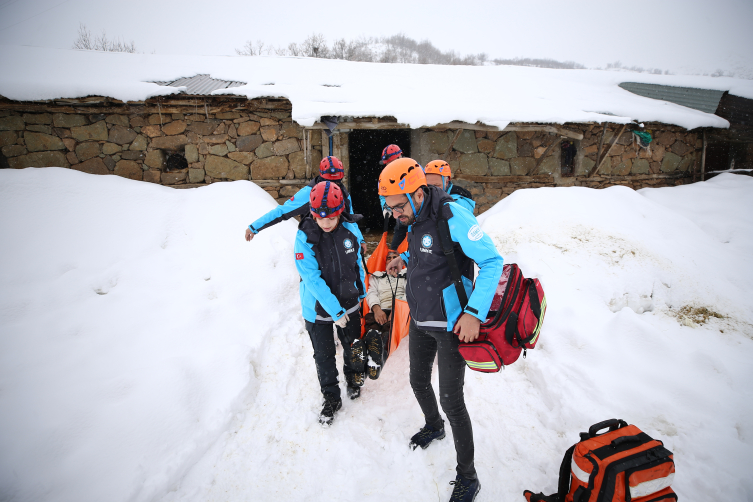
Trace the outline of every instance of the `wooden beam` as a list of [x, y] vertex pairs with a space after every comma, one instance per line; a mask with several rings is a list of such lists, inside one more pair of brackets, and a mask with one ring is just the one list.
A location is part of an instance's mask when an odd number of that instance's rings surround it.
[[306, 172], [306, 176], [310, 180], [313, 167], [312, 165], [312, 155], [311, 136], [312, 132], [310, 128], [306, 128], [304, 131], [305, 154]]
[[510, 125], [501, 130], [505, 132], [510, 131], [517, 131], [521, 132], [530, 131], [541, 131], [548, 132], [576, 140], [582, 140], [585, 136], [581, 133], [572, 131], [560, 126], [552, 125], [522, 124], [524, 125]]
[[701, 160], [701, 181], [705, 181], [705, 163], [706, 157], [707, 141], [707, 137], [705, 129], [703, 132], [703, 144]]
[[596, 159], [596, 164], [597, 166], [600, 162], [603, 144], [606, 133], [607, 127], [608, 122], [604, 122], [603, 128], [601, 136], [599, 142]]
[[462, 134], [463, 130], [464, 129], [460, 128], [456, 132], [446, 151], [445, 152], [442, 157], [443, 160], [447, 160], [447, 158], [455, 143], [461, 134]]
[[557, 145], [561, 142], [563, 138], [561, 137], [555, 137], [555, 139], [549, 146], [542, 155], [536, 162], [534, 166], [526, 175], [530, 176], [537, 172], [540, 166], [543, 162], [545, 158], [553, 149]]
[[603, 164], [606, 159], [609, 155], [619, 139], [626, 128], [628, 124], [624, 124], [620, 131], [613, 139], [609, 148], [606, 153], [604, 157], [596, 166], [593, 172], [588, 176], [589, 178], [595, 175]]
[[453, 177], [457, 180], [462, 180], [480, 183], [529, 183], [533, 182], [540, 183], [554, 182], [554, 178], [549, 175], [521, 176], [490, 176], [472, 175], [458, 174]]
[[288, 185], [296, 186], [294, 185], [305, 185], [309, 180], [301, 180], [297, 179], [291, 180], [249, 180], [261, 187], [269, 186]]
[[[575, 140], [582, 140], [584, 136], [580, 133], [559, 126], [551, 125], [523, 124], [525, 125], [509, 125], [500, 131], [506, 132], [519, 131], [517, 132], [538, 131], [542, 131], [560, 135]], [[343, 129], [411, 129], [410, 125], [394, 122], [340, 122], [334, 130]], [[421, 127], [427, 129], [438, 129], [442, 130], [453, 129], [488, 131], [497, 132], [501, 130], [498, 127], [481, 124], [473, 124], [457, 121], [438, 124], [432, 126]], [[315, 129], [327, 129], [324, 124], [317, 122], [310, 128]]]

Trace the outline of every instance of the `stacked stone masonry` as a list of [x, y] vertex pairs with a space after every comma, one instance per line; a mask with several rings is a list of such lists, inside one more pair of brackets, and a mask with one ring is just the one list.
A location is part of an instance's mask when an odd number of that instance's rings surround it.
[[[11, 168], [60, 166], [94, 174], [113, 174], [132, 179], [178, 187], [236, 180], [255, 181], [280, 203], [295, 193], [307, 179], [307, 168], [315, 171], [322, 156], [322, 135], [319, 130], [309, 133], [311, 158], [306, 163], [304, 135], [307, 131], [291, 120], [291, 107], [288, 101], [259, 99], [218, 102], [209, 107], [184, 100], [182, 104], [163, 102], [90, 106], [62, 106], [0, 102], [0, 134], [1, 160]], [[601, 155], [604, 160], [597, 173], [593, 175], [603, 126], [599, 124], [564, 124], [563, 128], [583, 136], [583, 140], [575, 141], [574, 176], [567, 177], [560, 174], [561, 149], [551, 146], [561, 138], [559, 134], [543, 130], [499, 131], [463, 129], [456, 137], [457, 129], [437, 128], [419, 129], [410, 148], [421, 163], [447, 156], [457, 183], [471, 191], [477, 202], [477, 213], [481, 213], [517, 189], [547, 186], [582, 186], [598, 188], [622, 184], [635, 189], [653, 186], [669, 186], [690, 182], [698, 171], [702, 146], [701, 133], [663, 124], [644, 124], [654, 139], [648, 148], [640, 148], [627, 128], [610, 149], [614, 136], [623, 128], [618, 124], [609, 124], [604, 135]], [[167, 159], [172, 154], [184, 156], [188, 166], [183, 169], [167, 169]], [[347, 151], [347, 133], [341, 133], [336, 143]]]
[[[643, 130], [650, 132], [653, 138], [648, 148], [642, 148], [628, 126], [612, 146], [614, 137], [622, 130], [622, 124], [608, 124], [605, 133], [602, 124], [564, 124], [563, 128], [583, 136], [583, 140], [571, 140], [556, 133], [542, 130], [510, 131], [462, 130], [453, 144], [458, 129], [423, 130], [421, 134], [421, 163], [442, 157], [452, 145], [447, 159], [456, 178], [455, 182], [469, 190], [477, 201], [477, 213], [481, 213], [517, 189], [547, 186], [582, 186], [594, 188], [622, 185], [636, 189], [661, 186], [672, 186], [691, 182], [699, 166], [702, 147], [702, 133], [664, 124], [647, 123]], [[574, 176], [561, 176], [561, 148], [558, 148], [560, 139], [573, 142], [578, 153], [574, 156]], [[596, 159], [602, 135], [601, 166], [595, 174]]]
[[[290, 109], [267, 110], [263, 109], [204, 112], [203, 106], [197, 109], [198, 113], [139, 113], [123, 105], [119, 113], [93, 113], [78, 109], [75, 113], [27, 112], [0, 109], [0, 146], [8, 168], [59, 166], [94, 174], [113, 174], [132, 179], [173, 186], [204, 184], [220, 181], [251, 180], [267, 180], [262, 187], [280, 202], [299, 189], [307, 174], [302, 128], [291, 120]], [[318, 166], [321, 156], [321, 134], [311, 134], [311, 157], [309, 165]], [[182, 169], [167, 169], [167, 159], [172, 153], [186, 157], [187, 167]], [[270, 184], [269, 180], [302, 180], [298, 185]], [[193, 107], [184, 107], [189, 111], [194, 112]]]

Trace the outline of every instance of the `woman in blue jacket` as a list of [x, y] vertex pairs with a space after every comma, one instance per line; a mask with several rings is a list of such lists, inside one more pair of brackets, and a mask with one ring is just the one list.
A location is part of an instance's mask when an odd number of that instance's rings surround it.
[[305, 324], [314, 349], [314, 358], [324, 403], [319, 419], [323, 425], [331, 425], [335, 414], [342, 406], [336, 362], [336, 352], [332, 330], [333, 323], [343, 347], [344, 372], [349, 398], [356, 399], [360, 394], [360, 387], [365, 383], [365, 358], [363, 344], [361, 340], [360, 301], [365, 297], [364, 280], [360, 245], [363, 240], [356, 223], [362, 217], [345, 211], [345, 198], [338, 185], [330, 181], [323, 181], [314, 186], [309, 194], [310, 214], [303, 218], [299, 226], [294, 247], [296, 267], [301, 277], [299, 289]]

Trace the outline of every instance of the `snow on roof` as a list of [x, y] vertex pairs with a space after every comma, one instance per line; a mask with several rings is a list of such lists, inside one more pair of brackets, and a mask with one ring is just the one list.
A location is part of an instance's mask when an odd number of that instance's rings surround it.
[[211, 94], [236, 94], [252, 99], [262, 97], [282, 97], [291, 100], [293, 120], [304, 126], [311, 126], [323, 116], [381, 117], [394, 116], [399, 122], [415, 128], [457, 121], [486, 124], [503, 128], [512, 122], [532, 122], [536, 123], [656, 121], [692, 129], [698, 127], [730, 127], [726, 119], [668, 102], [639, 96], [618, 87], [624, 81], [726, 91], [745, 98], [753, 98], [753, 81], [722, 77], [670, 76], [595, 70], [562, 70], [507, 66], [450, 66], [368, 63], [292, 57], [201, 56], [110, 53], [29, 47], [0, 46], [0, 95], [12, 100], [30, 101], [91, 96], [105, 96], [125, 101], [142, 101], [151, 97], [179, 93], [186, 88], [160, 86], [154, 81], [169, 81], [204, 73], [215, 79], [248, 83], [237, 87], [216, 90]]

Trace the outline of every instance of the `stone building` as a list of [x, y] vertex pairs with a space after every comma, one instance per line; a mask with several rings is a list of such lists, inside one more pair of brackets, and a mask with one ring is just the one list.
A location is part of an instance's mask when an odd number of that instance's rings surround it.
[[[251, 180], [280, 202], [291, 196], [315, 174], [322, 156], [332, 154], [344, 161], [347, 183], [359, 210], [366, 215], [366, 226], [378, 226], [380, 219], [375, 188], [380, 168], [378, 162], [382, 147], [395, 142], [422, 164], [438, 158], [450, 161], [455, 181], [473, 192], [479, 214], [517, 189], [548, 186], [582, 186], [600, 188], [620, 184], [635, 188], [677, 185], [701, 179], [705, 132], [718, 130], [720, 126], [686, 129], [678, 125], [659, 122], [566, 121], [562, 123], [512, 122], [501, 128], [493, 125], [453, 121], [414, 128], [389, 116], [323, 116], [306, 127], [294, 120], [292, 100], [286, 98], [217, 94], [246, 84], [200, 75], [175, 81], [159, 81], [166, 93], [141, 100], [120, 100], [110, 96], [71, 97], [30, 101], [0, 97], [0, 162], [3, 167], [14, 168], [58, 166], [94, 174], [118, 176], [180, 188], [191, 188], [217, 182]], [[648, 132], [653, 140], [646, 147], [632, 131]]]

